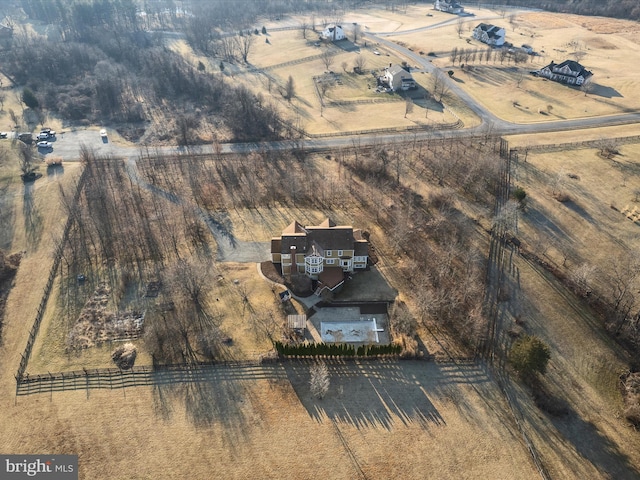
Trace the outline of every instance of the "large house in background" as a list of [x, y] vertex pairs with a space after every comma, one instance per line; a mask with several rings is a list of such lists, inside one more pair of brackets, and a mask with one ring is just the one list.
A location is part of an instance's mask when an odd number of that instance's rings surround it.
[[385, 68], [385, 73], [380, 78], [380, 82], [386, 85], [394, 91], [416, 88], [416, 84], [411, 74], [400, 65], [390, 65], [386, 70]]
[[329, 25], [322, 31], [321, 35], [321, 39], [333, 42], [334, 41], [339, 41], [345, 39], [346, 35], [344, 31], [340, 25]]
[[555, 64], [553, 61], [548, 65], [537, 71], [537, 75], [547, 78], [554, 81], [572, 85], [580, 86], [589, 81], [594, 74], [586, 69], [579, 63], [571, 60], [567, 60], [559, 64]]
[[434, 9], [436, 10], [454, 14], [459, 14], [464, 12], [464, 7], [460, 3], [455, 0], [436, 0], [434, 4]]
[[271, 257], [273, 264], [281, 264], [281, 272], [283, 276], [288, 277], [293, 273], [304, 274], [321, 283], [322, 287], [334, 291], [344, 283], [344, 273], [367, 268], [368, 256], [368, 242], [363, 236], [362, 231], [351, 226], [338, 226], [328, 218], [318, 226], [303, 226], [295, 221], [285, 228], [280, 237], [273, 237], [271, 241]]
[[505, 36], [506, 34], [504, 28], [489, 24], [481, 23], [473, 29], [473, 38], [478, 40], [489, 45], [499, 47], [505, 44]]

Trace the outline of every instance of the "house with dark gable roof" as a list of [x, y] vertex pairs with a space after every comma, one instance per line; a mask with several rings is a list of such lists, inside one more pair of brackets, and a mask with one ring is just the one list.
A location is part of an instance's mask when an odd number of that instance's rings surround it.
[[295, 221], [285, 228], [280, 237], [273, 237], [271, 241], [271, 257], [273, 264], [281, 264], [281, 272], [283, 276], [289, 276], [293, 273], [304, 274], [315, 280], [319, 280], [324, 286], [332, 290], [340, 286], [344, 281], [344, 273], [367, 268], [368, 256], [368, 241], [364, 238], [360, 229], [355, 229], [351, 226], [338, 226], [328, 218], [318, 226], [303, 226]]
[[558, 82], [573, 85], [580, 86], [589, 81], [594, 74], [586, 69], [579, 63], [571, 60], [567, 60], [559, 64], [555, 64], [553, 61], [548, 65], [537, 71], [537, 75]]
[[473, 38], [478, 40], [489, 45], [499, 47], [505, 44], [505, 36], [506, 34], [504, 28], [489, 24], [481, 23], [473, 29]]
[[434, 9], [440, 11], [455, 14], [459, 14], [464, 12], [464, 7], [456, 0], [437, 0], [434, 4]]

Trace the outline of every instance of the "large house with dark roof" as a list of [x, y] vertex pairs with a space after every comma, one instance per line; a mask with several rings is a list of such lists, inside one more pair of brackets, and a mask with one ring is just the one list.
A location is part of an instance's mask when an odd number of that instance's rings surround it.
[[505, 29], [491, 24], [480, 23], [473, 31], [473, 38], [478, 40], [489, 45], [499, 47], [505, 44]]
[[579, 86], [590, 80], [593, 75], [593, 73], [585, 69], [580, 63], [571, 60], [567, 60], [559, 64], [555, 64], [553, 61], [548, 65], [537, 71], [537, 75], [562, 83]]
[[318, 226], [303, 226], [295, 220], [284, 229], [281, 236], [272, 238], [271, 243], [271, 255], [273, 264], [281, 264], [281, 272], [283, 276], [289, 276], [293, 273], [304, 274], [315, 280], [319, 280], [323, 286], [333, 291], [343, 283], [345, 273], [367, 268], [368, 258], [368, 241], [364, 238], [360, 229], [355, 229], [351, 226], [338, 226], [328, 218]]
[[464, 12], [464, 7], [456, 0], [436, 0], [434, 4], [434, 9], [436, 10], [454, 14], [459, 14]]

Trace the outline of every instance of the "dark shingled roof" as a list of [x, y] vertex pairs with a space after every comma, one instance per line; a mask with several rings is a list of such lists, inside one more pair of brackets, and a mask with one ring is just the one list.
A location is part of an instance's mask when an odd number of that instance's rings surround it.
[[364, 256], [368, 255], [368, 243], [365, 239], [364, 241], [358, 241], [355, 243], [354, 250], [354, 256]]
[[289, 253], [292, 246], [296, 246], [296, 253], [305, 253], [307, 249], [307, 236], [300, 234], [298, 235], [292, 235], [282, 236], [281, 243], [281, 252], [285, 254]]
[[324, 256], [324, 250], [354, 250], [354, 254], [360, 256], [368, 255], [368, 242], [363, 238], [361, 229], [354, 230], [352, 226], [337, 226], [328, 218], [318, 226], [303, 226], [297, 222], [293, 222], [285, 228], [280, 238], [276, 237], [272, 239], [271, 248], [272, 253], [289, 254], [292, 246], [296, 246], [296, 253], [311, 254], [314, 246], [318, 254]]
[[341, 227], [324, 228], [320, 227], [307, 227], [308, 234], [308, 238], [316, 242], [326, 250], [348, 250], [353, 249], [354, 240], [352, 227]]
[[271, 239], [271, 253], [281, 253], [281, 238], [279, 237], [275, 237]]

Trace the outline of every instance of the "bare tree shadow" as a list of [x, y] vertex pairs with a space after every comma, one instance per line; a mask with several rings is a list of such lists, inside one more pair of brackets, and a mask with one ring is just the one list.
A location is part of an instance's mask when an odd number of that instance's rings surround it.
[[625, 479], [636, 479], [640, 477], [640, 472], [627, 455], [620, 451], [618, 446], [592, 423], [581, 416], [568, 406], [568, 413], [564, 416], [548, 416], [555, 427], [575, 448], [578, 454], [595, 466], [600, 472], [606, 472], [606, 478]]
[[571, 210], [580, 216], [589, 223], [594, 224], [595, 222], [592, 216], [581, 206], [573, 201], [564, 202], [564, 204], [567, 208]]
[[34, 248], [38, 246], [42, 236], [43, 224], [43, 219], [41, 214], [35, 203], [34, 193], [35, 187], [35, 182], [27, 182], [24, 184], [23, 203], [23, 213], [25, 225], [25, 230], [27, 241], [29, 246]]
[[184, 406], [187, 418], [196, 428], [209, 428], [217, 425], [222, 427], [224, 442], [234, 450], [248, 441], [247, 432], [251, 431], [247, 426], [249, 421], [254, 422], [253, 414], [249, 419], [248, 414], [252, 411], [254, 403], [251, 391], [252, 384], [257, 380], [281, 381], [287, 379], [281, 365], [233, 365], [210, 365], [178, 370], [159, 370], [155, 375], [152, 394], [155, 413], [161, 419], [168, 420], [173, 416], [179, 404]]
[[442, 370], [436, 365], [423, 362], [403, 361], [343, 361], [335, 359], [326, 362], [329, 372], [331, 385], [328, 394], [322, 399], [317, 399], [311, 394], [309, 384], [311, 361], [298, 361], [285, 364], [285, 370], [294, 390], [311, 417], [318, 422], [323, 422], [325, 417], [332, 421], [337, 421], [350, 424], [357, 428], [374, 427], [391, 430], [396, 422], [400, 422], [406, 425], [417, 423], [424, 428], [447, 424], [430, 398], [456, 398], [460, 399], [464, 396], [456, 389], [459, 383], [475, 382], [480, 383], [487, 380], [486, 375], [480, 371], [467, 375]]
[[8, 193], [10, 189], [10, 182], [5, 183], [7, 184], [0, 185], [0, 224], [2, 227], [0, 230], [0, 248], [10, 250], [13, 241], [15, 226], [15, 222], [16, 212], [13, 203], [13, 196]]

